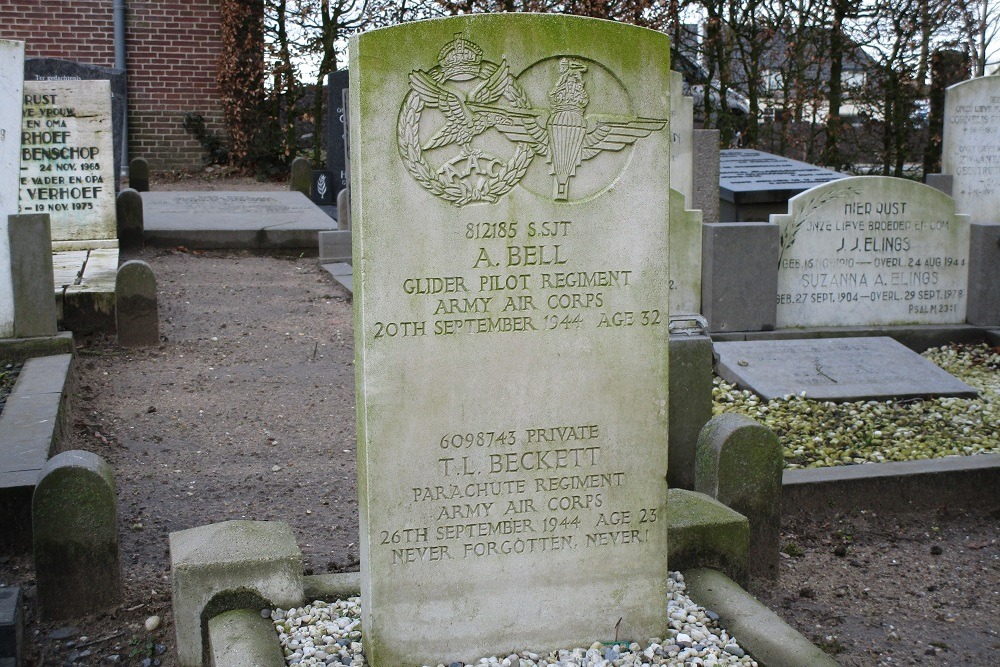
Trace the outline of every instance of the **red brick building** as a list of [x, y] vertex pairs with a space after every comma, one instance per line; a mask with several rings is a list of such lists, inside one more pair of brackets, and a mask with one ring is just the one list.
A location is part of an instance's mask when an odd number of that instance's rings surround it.
[[60, 0], [0, 0], [0, 38], [26, 41], [25, 57], [45, 57], [65, 59], [109, 68], [115, 66], [114, 13], [116, 3], [125, 5], [125, 43], [128, 86], [128, 117], [129, 157], [145, 157], [153, 170], [197, 168], [202, 165], [205, 153], [199, 142], [184, 126], [185, 113], [201, 114], [211, 132], [223, 133], [222, 113], [216, 80], [221, 46], [219, 0]]

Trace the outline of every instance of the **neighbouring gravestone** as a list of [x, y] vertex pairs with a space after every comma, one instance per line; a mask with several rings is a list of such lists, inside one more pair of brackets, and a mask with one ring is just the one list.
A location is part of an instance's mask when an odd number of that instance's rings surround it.
[[127, 83], [125, 70], [103, 67], [54, 58], [26, 58], [24, 63], [25, 81], [66, 81], [89, 80], [106, 80], [110, 82], [111, 100], [111, 113], [113, 133], [114, 173], [115, 177], [114, 184], [116, 189], [120, 181], [123, 159], [124, 139], [127, 111]]
[[122, 600], [122, 587], [114, 476], [111, 468], [100, 456], [81, 450], [71, 450], [52, 457], [41, 471], [32, 499], [33, 550], [38, 598], [44, 619], [74, 618], [111, 608]]
[[126, 347], [158, 345], [159, 341], [157, 287], [155, 274], [147, 263], [139, 260], [131, 260], [124, 263], [117, 271], [115, 291], [116, 324], [119, 344]]
[[720, 151], [719, 180], [720, 222], [740, 222], [767, 221], [769, 215], [784, 213], [790, 198], [816, 186], [838, 179], [845, 178], [844, 174], [789, 158], [749, 149], [730, 149]]
[[141, 194], [137, 190], [130, 188], [124, 188], [116, 198], [116, 215], [117, 235], [120, 249], [141, 249], [144, 245], [144, 229], [143, 202]]
[[627, 25], [568, 16], [501, 14], [418, 22], [355, 36], [351, 40], [350, 132], [358, 384], [362, 623], [368, 660], [374, 664], [446, 664], [479, 656], [665, 636], [668, 267], [669, 193], [669, 40], [663, 34]]
[[844, 179], [812, 189], [789, 201], [789, 214], [771, 216], [780, 229], [778, 266], [777, 327], [848, 326], [964, 323], [966, 315], [969, 245], [969, 216], [955, 214], [955, 201], [934, 188], [912, 181], [889, 177], [864, 176]]
[[683, 76], [678, 72], [671, 72], [670, 76], [671, 94], [670, 92], [671, 106], [670, 120], [671, 136], [670, 171], [670, 187], [682, 193], [684, 197], [684, 207], [693, 208], [694, 179], [693, 174], [694, 159], [693, 132], [694, 114], [692, 97], [683, 96]]
[[333, 173], [328, 170], [313, 170], [311, 175], [312, 179], [311, 183], [310, 196], [314, 203], [321, 206], [326, 206], [333, 205], [335, 194]]
[[129, 166], [128, 180], [130, 188], [140, 193], [149, 191], [150, 187], [150, 178], [149, 165], [147, 160], [143, 158], [135, 158], [130, 161]]
[[11, 338], [14, 332], [14, 301], [8, 228], [8, 216], [18, 214], [18, 194], [19, 190], [21, 107], [23, 78], [24, 43], [0, 39], [0, 338]]
[[289, 187], [291, 191], [297, 191], [309, 197], [312, 180], [312, 172], [311, 163], [307, 158], [301, 157], [297, 157], [293, 159], [290, 168], [290, 180]]
[[22, 213], [48, 213], [50, 217], [54, 250], [90, 248], [94, 240], [116, 240], [115, 192], [109, 81], [104, 80], [26, 81], [24, 88], [20, 206]]
[[950, 86], [946, 91], [942, 153], [942, 172], [954, 176], [952, 193], [958, 211], [969, 215], [972, 222], [1000, 222], [1000, 75], [977, 78]]
[[751, 390], [767, 400], [805, 393], [807, 397], [819, 400], [855, 401], [894, 398], [900, 399], [941, 396], [976, 397], [975, 390], [905, 346], [888, 337], [716, 342], [713, 347], [719, 359], [715, 371], [727, 381]]
[[328, 75], [327, 82], [327, 111], [326, 162], [327, 168], [333, 175], [333, 180], [331, 186], [334, 196], [341, 190], [347, 187], [348, 177], [346, 162], [346, 111], [344, 103], [344, 93], [349, 85], [349, 74], [347, 70], [339, 70]]
[[670, 256], [670, 316], [697, 314], [701, 313], [702, 270], [702, 211], [686, 210], [684, 203], [684, 195], [671, 187], [670, 202], [670, 229], [669, 234]]
[[57, 308], [56, 304], [49, 216], [45, 214], [26, 214], [8, 217], [8, 233], [11, 251], [11, 279], [13, 287], [14, 309], [14, 336], [20, 338], [57, 335]]

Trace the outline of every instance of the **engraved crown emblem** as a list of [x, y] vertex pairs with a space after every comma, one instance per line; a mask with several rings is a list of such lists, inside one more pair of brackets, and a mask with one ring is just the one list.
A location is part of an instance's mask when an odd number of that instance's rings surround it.
[[438, 57], [438, 61], [447, 79], [474, 76], [480, 72], [482, 60], [482, 49], [473, 43], [465, 39], [458, 33], [453, 41], [445, 45], [441, 50]]

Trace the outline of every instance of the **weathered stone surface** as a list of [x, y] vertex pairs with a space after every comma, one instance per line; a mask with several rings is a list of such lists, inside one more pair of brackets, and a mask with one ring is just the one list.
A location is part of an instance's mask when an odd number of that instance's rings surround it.
[[777, 306], [777, 327], [846, 326], [962, 323], [966, 316], [969, 249], [969, 217], [955, 214], [955, 201], [930, 186], [898, 178], [870, 176], [846, 178], [805, 192], [789, 202], [789, 214], [772, 216], [772, 222], [781, 228], [779, 255]]
[[720, 203], [719, 190], [720, 168], [720, 130], [698, 129], [693, 131], [693, 149], [694, 153], [693, 174], [693, 201], [691, 207], [697, 210], [701, 210], [703, 223], [716, 223], [720, 221]]
[[671, 130], [670, 187], [684, 195], [683, 207], [694, 209], [694, 176], [693, 172], [694, 160], [693, 126], [694, 120], [693, 99], [683, 95], [683, 77], [679, 72], [674, 71], [670, 72], [671, 98], [670, 126]]
[[778, 574], [783, 456], [777, 437], [771, 430], [743, 415], [729, 413], [713, 417], [702, 430], [698, 441], [695, 482], [695, 490], [712, 497], [748, 518], [750, 530], [750, 571], [752, 576], [775, 580]]
[[330, 231], [319, 232], [319, 264], [344, 263], [350, 263], [352, 259], [352, 232], [348, 230], [334, 230]]
[[11, 338], [14, 334], [14, 295], [10, 267], [11, 259], [8, 232], [8, 217], [19, 212], [18, 200], [20, 184], [20, 136], [22, 105], [24, 42], [5, 40], [0, 40], [0, 338]]
[[351, 229], [351, 210], [350, 205], [349, 190], [345, 188], [339, 191], [337, 195], [337, 207], [338, 229], [346, 231]]
[[54, 289], [51, 233], [48, 214], [12, 215], [8, 220], [8, 232], [11, 255], [11, 277], [13, 288], [15, 318], [14, 335], [19, 337], [51, 336], [57, 334], [57, 316]]
[[969, 324], [995, 327], [1000, 326], [1000, 223], [972, 223], [970, 229], [968, 294], [966, 319]]
[[669, 434], [669, 457], [668, 486], [672, 488], [695, 489], [695, 464], [698, 438], [702, 429], [712, 416], [712, 371], [713, 359], [711, 338], [703, 334], [695, 335], [673, 334], [669, 342], [670, 355]]
[[[497, 14], [418, 22], [352, 37], [350, 115], [359, 424], [359, 479], [363, 628], [367, 657], [375, 664], [438, 664], [506, 651], [576, 646], [619, 636], [648, 637], [665, 633], [666, 543], [667, 360], [669, 172], [669, 40], [662, 34], [621, 24], [557, 15]], [[481, 133], [434, 108], [468, 99], [469, 108], [494, 108], [476, 122], [496, 125]], [[448, 633], [426, 633], [425, 628], [447, 625]], [[593, 600], [614, 601], [614, 614]]]
[[289, 186], [290, 190], [300, 192], [309, 198], [312, 181], [312, 167], [311, 163], [307, 158], [301, 157], [297, 157], [292, 161], [290, 169], [291, 173]]
[[133, 158], [129, 164], [129, 187], [138, 192], [148, 192], [150, 187], [149, 177], [149, 168], [148, 161], [143, 158]]
[[155, 275], [148, 264], [139, 260], [131, 260], [124, 263], [117, 271], [115, 293], [116, 324], [119, 344], [126, 347], [158, 345], [159, 341], [157, 283]]
[[670, 195], [670, 228], [669, 235], [670, 257], [670, 316], [701, 314], [702, 280], [702, 216], [700, 211], [684, 209], [684, 195], [672, 188]]
[[668, 491], [669, 549], [668, 557], [671, 570], [684, 570], [696, 567], [712, 567], [720, 570], [742, 585], [748, 584], [749, 564], [749, 524], [746, 517], [707, 495], [687, 490], [672, 488]]
[[48, 619], [70, 618], [105, 610], [118, 604], [122, 598], [122, 586], [114, 476], [110, 466], [96, 454], [79, 450], [72, 450], [54, 456], [44, 467], [35, 489], [32, 501], [33, 547], [38, 596], [43, 616]]
[[211, 649], [211, 667], [285, 667], [285, 662], [279, 641], [270, 620], [261, 617], [259, 610], [242, 609], [225, 612], [208, 620], [208, 632]]
[[714, 346], [719, 359], [716, 370], [727, 381], [751, 390], [768, 400], [805, 391], [807, 396], [819, 400], [836, 400], [845, 401], [938, 396], [977, 396], [975, 390], [905, 346], [888, 337], [868, 337], [801, 340], [784, 340], [729, 342], [716, 342]]
[[211, 617], [229, 610], [248, 608], [259, 602], [285, 608], [303, 604], [302, 557], [290, 527], [282, 522], [228, 521], [171, 533], [169, 539], [171, 562], [171, 581], [178, 664], [182, 667], [200, 667], [209, 659], [208, 622]]
[[946, 91], [944, 125], [942, 148], [942, 173], [953, 176], [952, 195], [959, 213], [968, 214], [972, 222], [1000, 222], [1000, 171], [996, 166], [1000, 156], [1000, 137], [996, 133], [996, 117], [1000, 112], [1000, 76], [979, 77], [950, 86]]
[[143, 201], [139, 191], [127, 187], [119, 193], [116, 199], [117, 227], [117, 236], [120, 248], [128, 250], [141, 249], [144, 245], [144, 236]]
[[774, 330], [776, 314], [775, 296], [778, 270], [776, 259], [778, 255], [779, 230], [776, 225], [756, 222], [744, 223], [723, 222], [703, 225], [702, 313], [708, 321], [711, 332]]
[[[25, 81], [22, 141], [23, 139], [20, 203], [20, 213], [49, 213], [54, 242], [116, 238], [115, 209], [115, 182], [110, 83], [106, 80], [72, 80], [68, 81]], [[46, 127], [46, 119], [55, 119], [57, 127]]]

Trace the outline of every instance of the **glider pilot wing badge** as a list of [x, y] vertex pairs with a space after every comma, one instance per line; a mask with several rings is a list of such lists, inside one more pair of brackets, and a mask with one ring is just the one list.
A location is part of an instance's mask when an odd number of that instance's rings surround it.
[[[532, 65], [516, 77], [512, 76], [505, 58], [498, 64], [482, 59], [482, 49], [459, 34], [441, 50], [436, 68], [412, 71], [409, 76], [410, 89], [400, 112], [397, 128], [399, 151], [407, 171], [425, 190], [458, 207], [473, 203], [494, 203], [519, 185], [556, 201], [571, 201], [571, 183], [583, 163], [607, 152], [620, 152], [667, 125], [666, 119], [644, 118], [606, 108], [587, 114], [592, 92], [588, 93], [588, 70], [598, 70], [604, 83], [617, 80], [596, 62], [574, 57], [561, 57]], [[627, 92], [601, 90], [605, 108], [610, 98], [627, 105]], [[529, 186], [524, 181], [538, 181], [551, 176], [551, 195]], [[545, 165], [532, 166], [536, 155], [544, 160]], [[608, 186], [618, 174], [612, 172], [606, 178]], [[540, 99], [534, 101], [529, 93], [534, 91]], [[539, 81], [549, 81], [539, 90]], [[431, 159], [440, 166], [431, 167]]]

